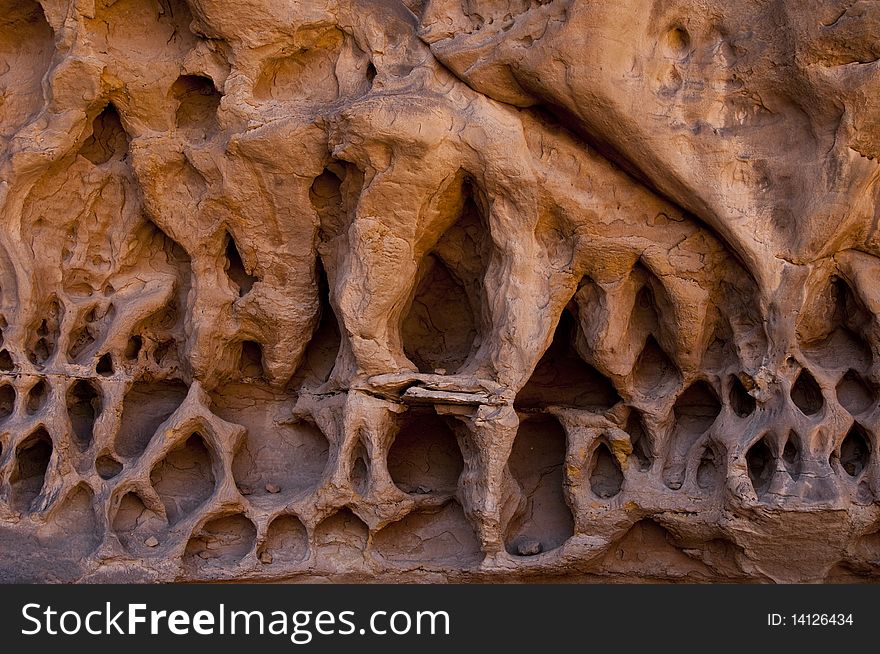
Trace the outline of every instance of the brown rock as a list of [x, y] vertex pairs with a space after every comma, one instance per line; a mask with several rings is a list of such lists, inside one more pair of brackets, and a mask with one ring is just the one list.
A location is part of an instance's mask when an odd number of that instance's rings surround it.
[[[0, 470], [0, 562], [23, 579], [115, 579], [103, 553], [122, 548], [135, 558], [140, 544], [184, 553], [182, 562], [143, 556], [126, 569], [123, 581], [266, 579], [312, 578], [417, 581], [442, 570], [450, 581], [614, 578], [635, 581], [843, 581], [876, 577], [880, 476], [880, 237], [877, 230], [880, 139], [878, 3], [640, 0], [631, 2], [464, 0], [347, 0], [285, 4], [254, 0], [141, 0], [91, 3], [0, 0], [0, 417], [5, 435]], [[39, 554], [13, 546], [39, 537]]]

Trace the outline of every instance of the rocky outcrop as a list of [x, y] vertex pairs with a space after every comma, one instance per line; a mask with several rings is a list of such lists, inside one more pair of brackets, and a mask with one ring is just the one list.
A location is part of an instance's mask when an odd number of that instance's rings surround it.
[[725, 3], [644, 0], [605, 4], [583, 0], [329, 0], [301, 3], [254, 0], [0, 0], [0, 544], [0, 578], [37, 581], [306, 580], [856, 581], [877, 576], [880, 557], [880, 358], [880, 237], [877, 233], [880, 118], [876, 3], [829, 0]]

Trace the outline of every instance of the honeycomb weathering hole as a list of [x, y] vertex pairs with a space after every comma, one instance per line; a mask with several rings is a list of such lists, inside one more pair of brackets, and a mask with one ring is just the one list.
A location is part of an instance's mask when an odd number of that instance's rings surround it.
[[92, 124], [92, 133], [86, 140], [78, 153], [96, 165], [102, 165], [112, 160], [121, 160], [127, 155], [130, 145], [130, 139], [123, 126], [118, 112], [114, 104], [109, 104], [94, 120]]
[[112, 524], [112, 529], [124, 547], [130, 550], [146, 550], [145, 541], [149, 538], [156, 538], [167, 527], [167, 523], [155, 512], [147, 508], [139, 496], [132, 491], [124, 495], [118, 505]]
[[20, 511], [27, 511], [33, 501], [39, 494], [43, 486], [53, 450], [53, 444], [52, 439], [46, 429], [41, 427], [29, 436], [16, 448], [14, 465], [10, 478], [10, 483], [12, 491], [12, 507]]
[[366, 549], [369, 535], [369, 530], [366, 524], [347, 507], [341, 509], [321, 522], [315, 529], [314, 542], [320, 558], [324, 561], [332, 561], [345, 566], [362, 560]]
[[561, 545], [574, 533], [574, 520], [564, 492], [564, 468], [566, 456], [567, 438], [564, 430], [558, 420], [549, 416], [539, 416], [521, 423], [507, 464], [514, 479], [521, 487], [525, 502], [522, 512], [513, 519], [507, 530], [505, 544], [508, 552], [517, 555], [529, 555], [552, 550]]
[[96, 364], [95, 371], [102, 376], [110, 376], [114, 374], [114, 368], [112, 356], [108, 353], [104, 353], [98, 360]]
[[591, 464], [590, 487], [595, 495], [603, 499], [611, 498], [620, 493], [623, 485], [624, 478], [619, 464], [606, 443], [601, 442], [594, 452]]
[[411, 414], [404, 416], [402, 425], [391, 446], [388, 457], [388, 470], [396, 486], [405, 492], [421, 494], [431, 492], [455, 493], [464, 464], [463, 458], [455, 436], [443, 418], [433, 413]]
[[857, 415], [867, 411], [874, 402], [876, 395], [875, 391], [870, 387], [859, 373], [850, 368], [843, 376], [836, 387], [836, 392], [839, 403], [849, 412], [854, 415]]
[[750, 416], [756, 410], [756, 401], [754, 397], [750, 395], [738, 377], [733, 374], [730, 378], [729, 400], [731, 408], [738, 417], [743, 418]]
[[259, 281], [257, 277], [249, 273], [242, 258], [235, 241], [231, 234], [227, 233], [226, 238], [225, 255], [226, 261], [225, 266], [226, 274], [237, 289], [239, 297], [242, 297], [248, 293], [256, 282]]
[[516, 405], [526, 408], [559, 405], [602, 411], [609, 409], [620, 401], [620, 397], [611, 382], [594, 368], [584, 361], [575, 348], [578, 331], [578, 325], [573, 315], [567, 310], [562, 313], [551, 344], [540, 360], [529, 380], [516, 397]]
[[629, 434], [632, 448], [632, 456], [637, 460], [638, 468], [642, 471], [646, 471], [652, 466], [655, 457], [651, 439], [642, 419], [636, 410], [632, 410], [628, 418], [625, 431]]
[[124, 399], [120, 425], [116, 436], [115, 449], [121, 456], [132, 457], [140, 455], [146, 448], [158, 427], [174, 413], [186, 398], [188, 387], [180, 381], [148, 382], [134, 382]]
[[786, 471], [793, 480], [799, 480], [801, 473], [801, 448], [799, 438], [795, 432], [790, 432], [782, 452], [782, 460]]
[[283, 497], [312, 490], [317, 486], [329, 460], [329, 443], [323, 433], [313, 424], [301, 421], [292, 423], [289, 419], [286, 402], [265, 389], [235, 384], [221, 389], [214, 397], [214, 409], [220, 417], [241, 424], [247, 428], [247, 434], [233, 460], [232, 470], [235, 481], [242, 493], [255, 498], [273, 494], [268, 489], [275, 491]]
[[863, 472], [870, 462], [871, 454], [870, 440], [865, 430], [859, 424], [853, 424], [841, 444], [839, 459], [841, 467], [850, 477], [857, 477]]
[[749, 477], [758, 496], [765, 494], [769, 487], [775, 468], [775, 458], [765, 436], [757, 441], [748, 451], [746, 455], [746, 460]]
[[791, 389], [791, 399], [800, 411], [804, 414], [809, 416], [817, 414], [821, 410], [824, 405], [824, 401], [820, 387], [811, 373], [807, 369], [802, 369]]
[[721, 405], [715, 390], [706, 382], [701, 380], [693, 383], [678, 397], [673, 407], [674, 428], [672, 432], [670, 454], [664, 469], [664, 481], [669, 488], [676, 489], [681, 487], [687, 472], [686, 465], [689, 453], [702, 436], [708, 432], [715, 422], [721, 410]]
[[350, 472], [350, 476], [353, 492], [362, 498], [368, 494], [370, 483], [369, 456], [363, 442], [359, 441], [353, 451], [352, 458], [353, 463]]
[[14, 387], [8, 384], [0, 386], [0, 421], [10, 416], [13, 412], [15, 407], [16, 393]]
[[199, 132], [201, 137], [209, 136], [219, 129], [217, 114], [221, 100], [221, 95], [215, 88], [213, 81], [207, 77], [195, 75], [186, 75], [178, 78], [172, 86], [172, 93], [177, 102], [176, 117], [177, 126], [182, 129]]
[[257, 341], [242, 341], [239, 367], [242, 377], [250, 379], [258, 379], [264, 376], [263, 357], [263, 352], [262, 347]]
[[309, 548], [307, 531], [300, 520], [295, 515], [280, 515], [272, 521], [268, 528], [266, 538], [259, 554], [259, 558], [265, 563], [298, 563], [307, 557]]
[[376, 534], [373, 540], [373, 546], [378, 554], [390, 561], [414, 563], [418, 562], [441, 563], [454, 567], [466, 567], [480, 560], [481, 556], [480, 544], [473, 527], [467, 519], [461, 506], [455, 501], [450, 501], [441, 507], [417, 511], [407, 514], [404, 518], [385, 527]]
[[685, 580], [711, 577], [711, 571], [703, 564], [690, 557], [676, 545], [676, 540], [672, 534], [655, 520], [650, 518], [645, 518], [632, 525], [629, 529], [609, 550], [604, 556], [600, 565], [601, 569], [624, 579], [643, 580], [659, 576], [658, 571], [672, 569], [677, 570]]
[[62, 541], [64, 545], [63, 551], [58, 554], [59, 558], [71, 558], [75, 560], [85, 557], [92, 553], [100, 542], [101, 535], [95, 513], [94, 505], [95, 501], [94, 492], [85, 484], [80, 484], [62, 501], [61, 510], [52, 514], [40, 531], [41, 538]]
[[184, 563], [195, 567], [224, 566], [234, 565], [252, 551], [256, 538], [256, 529], [251, 521], [241, 513], [208, 520], [197, 535], [193, 536], [187, 544], [184, 554]]
[[723, 481], [723, 473], [724, 459], [716, 444], [708, 443], [701, 454], [696, 475], [697, 486], [705, 491], [715, 491], [720, 489]]
[[95, 420], [102, 411], [102, 402], [100, 393], [90, 381], [84, 380], [77, 380], [68, 391], [67, 402], [67, 409], [73, 431], [74, 439], [81, 450], [87, 449], [91, 444], [93, 437]]
[[420, 371], [430, 373], [439, 369], [455, 373], [468, 357], [477, 334], [475, 317], [463, 285], [450, 271], [446, 264], [439, 257], [428, 255], [424, 265], [427, 270], [422, 277], [409, 312], [402, 325], [402, 338], [406, 354], [418, 367]]
[[29, 414], [33, 415], [40, 411], [44, 406], [48, 397], [49, 389], [48, 384], [42, 379], [35, 383], [28, 392], [26, 404], [26, 409]]
[[321, 103], [331, 102], [339, 96], [340, 89], [337, 80], [336, 68], [343, 42], [343, 33], [336, 29], [329, 29], [317, 38], [316, 42], [293, 53], [268, 60], [264, 65], [257, 78], [253, 92], [255, 98], [262, 101], [267, 101]]
[[661, 397], [673, 391], [680, 381], [681, 377], [680, 373], [675, 365], [653, 336], [649, 336], [637, 360], [633, 370], [633, 382], [635, 387], [643, 396], [652, 397]]
[[96, 471], [102, 479], [107, 480], [114, 478], [116, 476], [122, 471], [123, 467], [121, 463], [111, 456], [107, 455], [104, 455], [97, 458], [95, 464]]
[[181, 442], [167, 454], [165, 458], [152, 469], [149, 480], [165, 506], [169, 524], [173, 524], [191, 514], [205, 502], [213, 493], [215, 485], [211, 456], [202, 436], [195, 432], [187, 439]]
[[819, 309], [824, 318], [821, 332], [814, 338], [801, 344], [801, 349], [809, 360], [822, 368], [829, 369], [852, 367], [862, 370], [870, 366], [873, 358], [870, 347], [860, 332], [869, 321], [869, 315], [861, 301], [857, 299], [849, 285], [841, 277], [832, 277], [830, 285], [820, 297], [823, 306]]

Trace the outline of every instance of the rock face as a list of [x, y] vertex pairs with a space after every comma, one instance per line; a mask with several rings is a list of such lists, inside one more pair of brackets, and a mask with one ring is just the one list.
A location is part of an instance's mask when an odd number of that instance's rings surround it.
[[880, 5], [870, 1], [489, 0], [0, 0], [0, 578], [7, 581], [336, 580], [856, 581], [880, 575], [880, 203], [880, 41]]

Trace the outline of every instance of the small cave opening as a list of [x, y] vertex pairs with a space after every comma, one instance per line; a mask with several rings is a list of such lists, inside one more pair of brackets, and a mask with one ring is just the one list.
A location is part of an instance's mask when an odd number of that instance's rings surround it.
[[871, 451], [869, 438], [866, 431], [855, 422], [849, 430], [841, 444], [839, 457], [840, 465], [850, 477], [858, 477], [869, 464]]
[[15, 453], [15, 459], [10, 478], [12, 507], [20, 511], [27, 511], [33, 501], [41, 492], [53, 451], [53, 445], [51, 437], [44, 427], [40, 427], [17, 446]]
[[400, 333], [404, 352], [422, 373], [455, 374], [481, 344], [482, 318], [484, 314], [484, 285], [486, 271], [493, 247], [485, 218], [484, 197], [477, 185], [460, 170], [461, 187], [454, 183], [447, 192], [449, 226], [420, 263], [416, 287], [409, 307], [400, 324]]
[[122, 415], [114, 446], [115, 451], [125, 457], [137, 457], [144, 451], [160, 425], [166, 420], [180, 407], [187, 395], [189, 389], [184, 383], [177, 380], [158, 380], [156, 381], [138, 381], [134, 383], [124, 397]]
[[479, 542], [474, 529], [457, 500], [451, 500], [439, 507], [427, 507], [409, 513], [403, 518], [384, 527], [374, 536], [373, 545], [375, 552], [388, 561], [413, 563], [422, 565], [426, 562], [457, 568], [466, 568], [478, 562], [482, 556]]
[[681, 375], [677, 367], [655, 339], [653, 335], [649, 335], [641, 352], [633, 368], [632, 376], [635, 389], [644, 397], [659, 398], [673, 392], [680, 382]]
[[807, 336], [798, 334], [802, 340], [801, 349], [806, 357], [813, 363], [825, 369], [848, 367], [863, 370], [871, 366], [873, 357], [869, 346], [863, 334], [864, 326], [870, 322], [870, 314], [856, 296], [847, 282], [839, 276], [833, 276], [828, 286], [817, 300], [819, 304], [814, 306], [816, 314], [824, 317], [819, 326], [819, 333]]
[[463, 283], [453, 273], [442, 259], [435, 255], [428, 255], [423, 262], [423, 272], [408, 314], [402, 323], [401, 334], [406, 355], [422, 372], [433, 373], [441, 370], [448, 373], [455, 373], [466, 361], [477, 337], [477, 323]]
[[521, 422], [508, 462], [510, 472], [522, 489], [525, 505], [522, 512], [510, 522], [505, 537], [505, 547], [509, 553], [522, 556], [550, 551], [562, 545], [574, 532], [574, 519], [565, 494], [565, 461], [567, 453], [567, 436], [562, 426], [554, 416], [538, 415]]
[[116, 107], [110, 102], [93, 121], [91, 134], [85, 141], [78, 153], [97, 166], [102, 165], [112, 160], [117, 161], [123, 160], [129, 152], [130, 139], [123, 126], [120, 116]]
[[609, 499], [619, 494], [622, 490], [624, 479], [619, 463], [605, 442], [601, 442], [596, 448], [591, 459], [589, 480], [592, 492], [598, 497], [604, 499]]
[[110, 353], [104, 353], [98, 360], [96, 364], [95, 371], [102, 376], [112, 376], [114, 373], [113, 359]]
[[339, 83], [336, 73], [337, 64], [345, 39], [343, 34], [339, 29], [331, 28], [326, 31], [307, 47], [302, 47], [293, 52], [267, 60], [258, 75], [253, 88], [254, 98], [259, 101], [270, 101], [326, 104], [335, 101], [340, 95]]
[[216, 414], [226, 420], [233, 420], [247, 429], [247, 435], [233, 458], [232, 469], [233, 476], [241, 494], [251, 496], [251, 501], [263, 501], [270, 495], [281, 493], [280, 497], [289, 497], [295, 494], [307, 492], [317, 487], [329, 460], [330, 446], [326, 437], [315, 424], [305, 421], [290, 421], [288, 396], [267, 397], [267, 391], [254, 385], [231, 385], [212, 397]]
[[252, 551], [256, 540], [256, 527], [244, 514], [237, 513], [208, 520], [197, 535], [193, 536], [187, 544], [184, 553], [184, 562], [189, 565], [199, 567], [207, 565], [224, 566], [235, 564]]
[[742, 382], [737, 376], [731, 375], [729, 379], [730, 383], [728, 398], [731, 408], [736, 416], [741, 418], [745, 418], [751, 415], [756, 409], [756, 400], [746, 389]]
[[315, 529], [314, 538], [315, 547], [319, 556], [331, 557], [340, 563], [349, 565], [363, 560], [363, 554], [367, 546], [369, 534], [369, 528], [350, 508], [344, 507], [319, 523]]
[[370, 479], [369, 456], [366, 448], [363, 442], [359, 440], [352, 453], [352, 465], [350, 471], [350, 478], [353, 490], [359, 497], [364, 497], [368, 494], [371, 481]]
[[515, 403], [518, 408], [541, 408], [552, 405], [580, 408], [598, 412], [606, 411], [621, 401], [620, 397], [611, 381], [586, 362], [580, 355], [575, 346], [578, 336], [579, 325], [571, 311], [565, 310], [561, 315], [551, 343], [537, 365], [529, 380], [517, 395]]
[[0, 420], [3, 420], [9, 417], [15, 411], [16, 392], [13, 386], [9, 384], [0, 385]]
[[784, 468], [791, 478], [796, 481], [800, 478], [801, 472], [801, 451], [800, 440], [797, 434], [793, 431], [791, 431], [786, 441], [782, 454], [782, 460]]
[[697, 470], [696, 477], [697, 486], [701, 489], [708, 491], [713, 491], [721, 488], [724, 476], [723, 469], [723, 465], [724, 457], [721, 448], [712, 442], [708, 442], [701, 455]]
[[104, 480], [109, 480], [117, 476], [123, 470], [123, 465], [113, 457], [109, 455], [102, 455], [96, 459], [95, 466], [96, 471], [100, 478]]
[[154, 511], [146, 507], [140, 496], [133, 492], [128, 492], [119, 501], [112, 523], [111, 528], [123, 546], [129, 551], [136, 550], [145, 551], [144, 541], [151, 537], [155, 537], [160, 534], [166, 526], [164, 520]]
[[290, 514], [282, 514], [275, 518], [269, 525], [264, 542], [258, 553], [258, 557], [263, 564], [280, 563], [297, 563], [305, 560], [309, 550], [307, 531], [303, 524], [297, 516]]
[[876, 392], [856, 370], [849, 369], [841, 378], [836, 387], [836, 394], [839, 402], [851, 415], [858, 415], [868, 410], [876, 400]]
[[757, 495], [760, 497], [766, 493], [769, 488], [775, 468], [775, 458], [765, 436], [760, 439], [751, 446], [746, 454], [746, 459], [748, 474]]
[[792, 386], [790, 394], [792, 400], [797, 407], [803, 414], [808, 416], [816, 414], [823, 409], [824, 403], [821, 388], [809, 370], [804, 367], [799, 374], [795, 382]]
[[307, 381], [313, 384], [319, 384], [328, 380], [336, 361], [341, 344], [341, 335], [338, 321], [329, 299], [329, 285], [322, 261], [318, 257], [317, 264], [317, 280], [319, 303], [319, 321], [305, 350], [299, 367], [288, 386], [294, 389], [298, 388]]
[[169, 524], [173, 525], [194, 511], [206, 501], [214, 491], [215, 481], [210, 453], [201, 434], [196, 432], [170, 450], [162, 461], [155, 465], [150, 474], [150, 481], [165, 506]]
[[261, 344], [255, 341], [246, 340], [241, 343], [241, 351], [239, 359], [239, 371], [243, 379], [259, 379], [264, 376], [263, 357], [263, 352]]
[[674, 416], [677, 424], [682, 426], [686, 431], [698, 434], [702, 434], [712, 426], [721, 409], [721, 405], [717, 395], [712, 387], [706, 381], [700, 380], [690, 385], [676, 400], [673, 409]]
[[178, 128], [192, 132], [196, 132], [200, 138], [206, 138], [219, 131], [218, 114], [222, 95], [216, 89], [213, 81], [208, 77], [197, 75], [185, 75], [178, 78], [172, 86], [172, 94], [177, 104], [176, 113], [176, 123]]
[[68, 360], [71, 362], [78, 362], [83, 355], [88, 352], [91, 346], [95, 343], [97, 336], [97, 331], [94, 323], [96, 322], [96, 313], [94, 308], [87, 312], [83, 318], [83, 324], [76, 328], [73, 332], [70, 337], [67, 353]]
[[237, 289], [239, 297], [242, 297], [248, 293], [259, 279], [247, 271], [245, 264], [240, 254], [234, 238], [227, 232], [226, 236], [225, 255], [225, 263], [224, 268], [229, 279]]
[[391, 445], [388, 456], [388, 470], [395, 485], [404, 492], [414, 494], [441, 493], [455, 494], [464, 465], [463, 457], [454, 433], [445, 420], [434, 412], [418, 413], [411, 409], [401, 418], [402, 423], [399, 431]]
[[94, 424], [102, 409], [102, 403], [101, 394], [90, 381], [81, 378], [73, 384], [67, 394], [67, 409], [73, 432], [74, 440], [79, 448], [84, 451], [88, 449], [92, 442], [94, 433]]
[[663, 472], [664, 481], [669, 488], [677, 490], [681, 487], [685, 479], [688, 456], [692, 448], [712, 426], [721, 410], [721, 404], [713, 388], [705, 380], [698, 380], [691, 384], [677, 399], [673, 407], [674, 424], [671, 439], [670, 455]]
[[125, 359], [129, 361], [136, 361], [138, 358], [143, 346], [143, 338], [139, 335], [133, 335], [128, 339], [124, 353]]
[[49, 387], [45, 380], [41, 379], [32, 386], [27, 395], [27, 399], [25, 404], [26, 410], [29, 415], [33, 415], [39, 412], [45, 405], [48, 398], [49, 391]]
[[56, 298], [49, 303], [45, 313], [47, 317], [41, 320], [34, 331], [34, 336], [36, 340], [28, 352], [28, 358], [36, 367], [42, 367], [54, 354], [58, 340], [61, 322], [64, 314], [64, 310]]
[[655, 457], [651, 438], [642, 418], [637, 410], [632, 409], [627, 420], [625, 431], [629, 434], [632, 447], [632, 457], [634, 457], [637, 463], [638, 469], [644, 472], [650, 469], [653, 464]]

